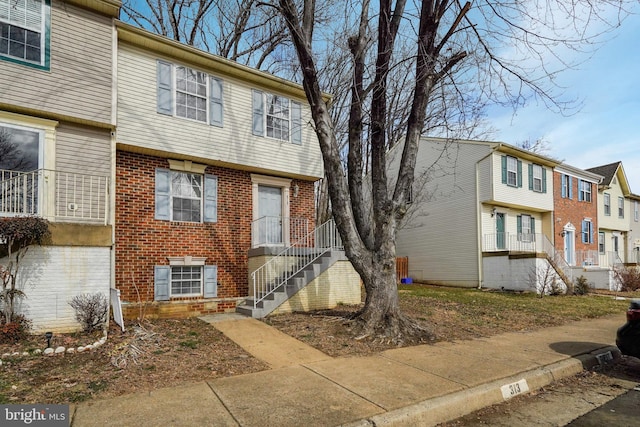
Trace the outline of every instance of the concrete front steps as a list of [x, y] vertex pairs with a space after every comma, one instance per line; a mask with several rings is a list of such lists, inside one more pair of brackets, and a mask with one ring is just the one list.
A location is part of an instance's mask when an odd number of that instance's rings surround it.
[[344, 258], [343, 251], [331, 250], [326, 252], [316, 259], [290, 278], [282, 285], [262, 300], [258, 302], [254, 309], [254, 297], [247, 298], [244, 303], [236, 307], [236, 312], [254, 318], [263, 318], [265, 317], [298, 292], [309, 284], [321, 274], [326, 271], [338, 261]]

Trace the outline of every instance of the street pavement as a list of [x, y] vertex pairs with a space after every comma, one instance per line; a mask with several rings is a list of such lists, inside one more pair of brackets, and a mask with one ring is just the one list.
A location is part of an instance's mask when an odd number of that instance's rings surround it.
[[257, 426], [430, 426], [455, 419], [479, 409], [537, 389], [620, 355], [614, 345], [616, 329], [625, 322], [624, 314], [582, 321], [531, 332], [514, 332], [466, 341], [446, 342], [387, 350], [374, 356], [333, 358], [259, 321], [231, 314], [202, 317], [251, 354], [269, 364], [271, 369], [256, 373], [209, 380], [108, 399], [85, 402], [71, 407], [72, 426]]

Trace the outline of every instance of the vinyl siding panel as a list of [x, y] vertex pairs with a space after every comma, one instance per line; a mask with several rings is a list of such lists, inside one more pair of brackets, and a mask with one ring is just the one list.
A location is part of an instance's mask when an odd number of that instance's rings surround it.
[[[438, 159], [426, 187], [432, 199], [425, 202], [415, 202], [411, 209], [418, 209], [411, 215], [412, 219], [397, 235], [397, 255], [409, 257], [409, 275], [417, 280], [462, 286], [478, 286], [478, 243], [476, 177], [476, 162], [489, 153], [489, 147], [481, 144], [447, 143], [423, 140], [419, 148], [417, 166], [417, 176], [424, 170], [425, 166], [433, 164], [433, 159]], [[440, 155], [444, 149], [444, 155]]]
[[551, 168], [545, 166], [546, 172], [546, 183], [547, 193], [537, 192], [529, 189], [529, 179], [527, 171], [531, 162], [520, 159], [522, 162], [522, 187], [513, 187], [503, 183], [501, 173], [502, 168], [501, 161], [502, 154], [497, 153], [492, 154], [493, 195], [492, 200], [485, 199], [484, 201], [515, 205], [550, 211], [553, 210], [553, 174]]
[[[51, 246], [43, 247], [36, 246], [30, 249], [21, 263], [22, 274], [19, 278], [23, 282], [19, 285], [28, 296], [21, 301], [20, 311], [33, 321], [34, 333], [46, 330], [57, 332], [74, 330], [79, 328], [74, 311], [68, 303], [73, 297], [82, 293], [104, 293], [108, 298], [110, 283], [110, 247], [55, 247]], [[0, 261], [6, 263], [6, 258]]]
[[57, 0], [53, 0], [51, 10], [51, 62], [49, 71], [39, 70], [23, 65], [0, 60], [0, 103], [107, 124], [112, 122], [112, 42], [113, 32], [111, 19]]
[[223, 79], [223, 128], [182, 118], [158, 114], [156, 107], [156, 60], [161, 59], [179, 65], [189, 65], [174, 61], [170, 58], [157, 56], [120, 42], [118, 54], [118, 143], [149, 150], [209, 160], [216, 163], [250, 170], [316, 178], [320, 178], [323, 173], [322, 159], [315, 133], [310, 125], [303, 125], [312, 122], [309, 107], [304, 99], [295, 100], [303, 103], [301, 120], [303, 124], [301, 145], [252, 135], [252, 89], [262, 89], [227, 76], [216, 74], [215, 70], [198, 70]]
[[105, 176], [109, 176], [111, 171], [111, 139], [109, 131], [92, 128], [83, 127], [67, 123], [63, 123], [57, 128], [56, 137], [56, 170], [78, 173]]
[[[629, 199], [624, 198], [624, 218], [619, 218], [618, 213], [618, 197], [624, 197], [622, 189], [618, 183], [612, 184], [608, 189], [598, 194], [598, 224], [599, 228], [613, 230], [628, 231], [630, 228], [630, 222], [633, 218], [633, 213]], [[610, 194], [610, 199], [611, 215], [608, 216], [604, 214], [604, 193]]]

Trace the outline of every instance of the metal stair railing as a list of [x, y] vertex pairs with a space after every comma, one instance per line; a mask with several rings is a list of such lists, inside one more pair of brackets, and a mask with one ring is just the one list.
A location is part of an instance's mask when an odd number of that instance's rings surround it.
[[262, 301], [279, 288], [285, 285], [289, 279], [329, 251], [343, 249], [342, 241], [333, 220], [329, 220], [295, 242], [272, 258], [252, 273], [253, 291], [253, 307], [257, 308], [258, 303]]
[[542, 248], [542, 252], [546, 253], [547, 259], [556, 270], [559, 274], [560, 278], [564, 281], [567, 286], [570, 286], [573, 279], [572, 276], [572, 271], [571, 267], [564, 258], [560, 252], [555, 249], [553, 245], [550, 241], [545, 235], [541, 235]]

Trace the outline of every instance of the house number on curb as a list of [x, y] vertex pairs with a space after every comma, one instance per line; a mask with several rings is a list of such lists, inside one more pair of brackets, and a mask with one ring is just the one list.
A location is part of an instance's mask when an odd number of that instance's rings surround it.
[[529, 389], [528, 385], [525, 379], [523, 379], [516, 382], [509, 384], [507, 384], [501, 387], [501, 391], [504, 399], [506, 400], [516, 396], [520, 394], [527, 393]]

